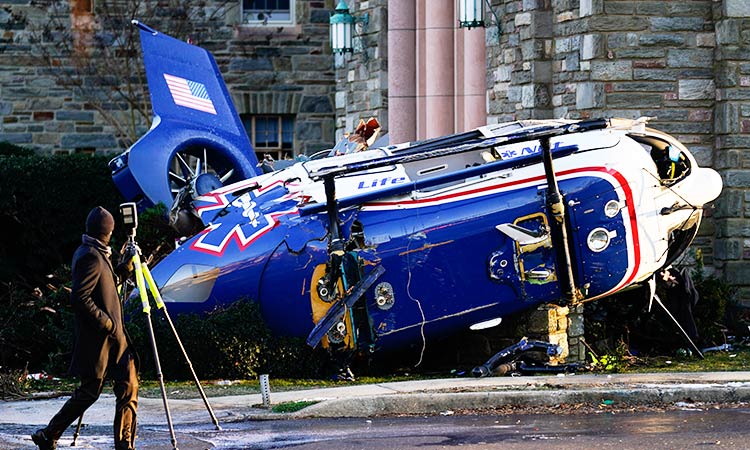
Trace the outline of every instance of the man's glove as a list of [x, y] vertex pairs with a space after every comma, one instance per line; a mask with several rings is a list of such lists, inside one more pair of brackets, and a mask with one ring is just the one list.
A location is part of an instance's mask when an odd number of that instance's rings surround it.
[[133, 259], [129, 259], [127, 260], [123, 260], [119, 263], [115, 269], [115, 271], [118, 275], [122, 279], [128, 278], [133, 272], [134, 268]]
[[107, 334], [114, 334], [115, 328], [114, 322], [108, 317], [106, 320], [105, 326], [105, 330]]
[[117, 266], [116, 272], [122, 279], [126, 278], [132, 273], [134, 269], [133, 258], [139, 251], [138, 247], [134, 244], [130, 243], [126, 243], [121, 250], [122, 255], [120, 261]]

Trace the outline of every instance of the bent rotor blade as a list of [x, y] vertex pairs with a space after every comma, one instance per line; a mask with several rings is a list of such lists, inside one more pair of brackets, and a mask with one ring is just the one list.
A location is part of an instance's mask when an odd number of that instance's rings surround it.
[[171, 181], [177, 184], [183, 185], [187, 184], [187, 182], [185, 178], [175, 173], [170, 170], [168, 173], [170, 180]]
[[185, 187], [188, 183], [186, 179], [170, 170], [168, 173], [168, 177], [170, 182], [170, 190], [174, 197], [179, 193], [181, 189]]
[[196, 176], [201, 174], [202, 173], [202, 163], [200, 158], [196, 158], [195, 167], [194, 171], [193, 171]]
[[375, 282], [386, 270], [381, 266], [376, 266], [372, 271], [355, 285], [351, 292], [331, 306], [325, 315], [319, 321], [308, 336], [306, 341], [308, 345], [314, 348], [318, 345], [323, 337], [343, 316], [344, 312], [354, 304]]

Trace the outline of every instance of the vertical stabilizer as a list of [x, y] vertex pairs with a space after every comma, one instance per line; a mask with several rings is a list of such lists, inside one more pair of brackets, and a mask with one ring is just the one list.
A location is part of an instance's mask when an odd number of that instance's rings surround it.
[[228, 91], [213, 56], [204, 49], [181, 41], [156, 31], [134, 20], [134, 25], [139, 27], [144, 61], [154, 117], [151, 129], [129, 149], [127, 157], [127, 170], [113, 174], [116, 183], [128, 200], [142, 201], [142, 205], [147, 206], [161, 202], [168, 206], [172, 203], [173, 194], [169, 180], [169, 166], [176, 153], [188, 150], [208, 152], [208, 159], [219, 160], [234, 169], [231, 181], [236, 181], [256, 175], [257, 160], [244, 127], [235, 109]]

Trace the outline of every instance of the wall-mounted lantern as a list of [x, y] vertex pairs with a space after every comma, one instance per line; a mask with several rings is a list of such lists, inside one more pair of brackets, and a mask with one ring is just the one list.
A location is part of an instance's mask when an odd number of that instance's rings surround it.
[[469, 29], [479, 27], [486, 27], [487, 25], [484, 19], [484, 5], [486, 4], [488, 9], [493, 15], [498, 28], [498, 40], [501, 32], [501, 24], [499, 18], [493, 9], [492, 6], [488, 0], [458, 0], [458, 13], [459, 27]]
[[477, 27], [485, 27], [484, 16], [484, 0], [459, 0], [458, 5], [458, 9], [459, 13], [458, 17], [459, 23], [459, 27], [471, 29]]
[[340, 0], [335, 9], [335, 14], [332, 14], [329, 22], [331, 27], [330, 32], [331, 46], [333, 53], [352, 53], [354, 49], [353, 39], [355, 31], [355, 24], [360, 23], [365, 27], [369, 21], [369, 17], [366, 12], [361, 19], [350, 14], [348, 6], [344, 0]]

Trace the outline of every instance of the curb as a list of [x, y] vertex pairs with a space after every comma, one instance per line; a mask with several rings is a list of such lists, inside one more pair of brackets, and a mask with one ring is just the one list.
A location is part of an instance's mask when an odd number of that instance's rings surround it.
[[564, 404], [585, 404], [598, 405], [605, 401], [612, 401], [616, 405], [667, 405], [679, 402], [700, 403], [735, 403], [750, 402], [750, 386], [746, 382], [728, 385], [707, 385], [701, 384], [673, 386], [661, 385], [641, 387], [574, 390], [484, 392], [444, 393], [415, 393], [331, 399], [307, 407], [298, 411], [280, 417], [297, 418], [366, 417], [397, 414], [432, 415], [458, 409], [480, 410], [506, 406], [556, 406]]

